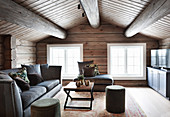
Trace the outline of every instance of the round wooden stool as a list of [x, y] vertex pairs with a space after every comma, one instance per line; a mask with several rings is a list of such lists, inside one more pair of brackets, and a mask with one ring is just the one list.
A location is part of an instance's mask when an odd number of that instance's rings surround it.
[[106, 89], [106, 109], [108, 112], [115, 113], [123, 113], [125, 110], [125, 88], [123, 86], [115, 85], [109, 85], [111, 86], [107, 86]]
[[60, 103], [58, 99], [49, 98], [47, 99], [43, 99], [35, 101], [31, 106], [31, 117], [61, 117], [60, 107]]

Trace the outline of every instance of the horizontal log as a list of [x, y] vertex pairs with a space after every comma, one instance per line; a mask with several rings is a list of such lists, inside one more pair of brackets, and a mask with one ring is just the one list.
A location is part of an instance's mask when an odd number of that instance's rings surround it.
[[2, 45], [0, 42], [0, 53], [3, 53], [4, 49], [3, 43]]
[[2, 43], [4, 41], [2, 36], [0, 34], [0, 43]]
[[45, 43], [37, 43], [37, 47], [36, 45], [37, 49], [37, 51], [47, 51], [47, 44]]
[[46, 43], [62, 43], [66, 42], [64, 43], [71, 42], [77, 42], [81, 43], [90, 41], [99, 42], [114, 42], [112, 41], [120, 43], [123, 42], [127, 43], [130, 42], [143, 42], [143, 41], [147, 42], [151, 42], [155, 41], [155, 39], [146, 37], [144, 36], [138, 35], [140, 36], [136, 35], [135, 37], [131, 37], [131, 39], [127, 39], [124, 35], [120, 34], [71, 34], [69, 35], [68, 35], [67, 39], [63, 40], [60, 40], [52, 37], [39, 41], [43, 43], [43, 42]]
[[0, 70], [3, 70], [4, 68], [4, 66], [2, 65], [0, 65]]
[[16, 51], [17, 55], [19, 53], [36, 53], [36, 47], [32, 47], [22, 46], [17, 46]]
[[107, 58], [83, 58], [83, 61], [89, 61], [93, 60], [94, 62], [94, 64], [103, 65], [107, 65]]
[[16, 45], [19, 46], [28, 46], [35, 47], [36, 45], [36, 43], [34, 42], [29, 41], [25, 40], [22, 40], [16, 39]]
[[68, 34], [75, 34], [76, 33], [81, 34], [84, 33], [82, 34], [89, 33], [93, 33], [91, 34], [99, 33], [99, 34], [103, 33], [107, 34], [108, 33], [119, 34], [123, 34], [124, 30], [124, 29], [117, 26], [115, 26], [108, 24], [110, 25], [102, 25], [98, 28], [96, 29], [92, 28], [88, 25], [80, 25], [71, 29], [68, 30]]
[[86, 57], [90, 56], [95, 57], [100, 57], [101, 56], [106, 57], [107, 55], [107, 50], [85, 50], [84, 48], [83, 53], [83, 55]]
[[0, 54], [0, 65], [3, 65], [4, 63], [4, 55], [2, 54]]
[[42, 58], [40, 57], [46, 58], [47, 56], [47, 52], [45, 51], [37, 51], [37, 58], [39, 57]]
[[116, 85], [126, 86], [129, 87], [127, 86], [133, 87], [131, 86], [135, 87], [133, 86], [140, 87], [138, 86], [146, 87], [147, 85], [147, 81], [145, 80], [139, 80], [141, 81], [137, 80], [115, 80], [114, 83]]
[[47, 64], [47, 58], [37, 58], [37, 61], [35, 61], [39, 64]]
[[15, 38], [10, 35], [7, 35], [3, 36], [4, 40], [3, 45], [4, 43], [4, 48], [7, 49], [15, 49], [16, 47], [16, 38]]
[[16, 60], [16, 50], [14, 49], [10, 50], [12, 49], [6, 49], [4, 53], [5, 60]]
[[17, 58], [16, 59], [17, 63], [24, 63], [22, 64], [27, 63], [36, 62], [36, 54], [17, 54]]

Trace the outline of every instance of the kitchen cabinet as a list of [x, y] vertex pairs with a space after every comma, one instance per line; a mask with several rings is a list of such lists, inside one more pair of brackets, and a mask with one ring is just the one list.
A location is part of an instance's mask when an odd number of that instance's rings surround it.
[[148, 85], [156, 91], [162, 95], [168, 98], [170, 97], [170, 72], [169, 70], [161, 69], [154, 68], [150, 67], [147, 67], [147, 73]]

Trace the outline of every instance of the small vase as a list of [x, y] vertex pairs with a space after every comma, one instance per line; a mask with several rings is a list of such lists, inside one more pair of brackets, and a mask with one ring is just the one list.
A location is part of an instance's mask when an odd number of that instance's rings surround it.
[[82, 85], [86, 84], [84, 83], [84, 79], [82, 79], [81, 81], [80, 79], [81, 85]]
[[81, 84], [80, 81], [76, 81], [76, 86], [79, 87], [80, 87]]
[[88, 86], [89, 86], [90, 82], [89, 80], [85, 80], [85, 85]]

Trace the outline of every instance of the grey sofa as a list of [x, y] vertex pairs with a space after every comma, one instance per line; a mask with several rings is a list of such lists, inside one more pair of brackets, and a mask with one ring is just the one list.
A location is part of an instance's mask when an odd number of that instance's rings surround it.
[[[100, 74], [102, 75], [97, 75], [93, 77], [85, 77], [85, 80], [90, 80], [90, 82], [94, 82], [94, 91], [97, 92], [104, 92], [106, 87], [106, 86], [111, 85], [115, 82], [114, 81], [111, 76], [112, 75], [104, 74]], [[79, 78], [75, 78], [74, 81], [77, 81], [78, 79]]]
[[[41, 67], [41, 74], [44, 79], [44, 81], [40, 83], [35, 86], [31, 86], [29, 90], [25, 91], [22, 92], [15, 82], [9, 75], [1, 74], [0, 75], [0, 117], [31, 117], [30, 106], [34, 101], [44, 98], [48, 98], [52, 97], [59, 92], [62, 86], [61, 83], [61, 66], [49, 66], [49, 67], [46, 65]], [[15, 69], [4, 70], [0, 71], [1, 72], [3, 72], [7, 74], [10, 72], [16, 72], [22, 68], [17, 68]]]

